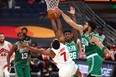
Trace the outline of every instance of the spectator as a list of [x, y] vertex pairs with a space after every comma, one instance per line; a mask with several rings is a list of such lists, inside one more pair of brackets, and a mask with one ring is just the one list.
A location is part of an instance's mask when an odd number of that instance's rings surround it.
[[29, 30], [25, 27], [24, 27], [20, 30], [24, 33], [25, 37], [24, 40], [28, 41], [29, 45], [31, 45], [31, 38], [27, 35], [28, 31]]
[[8, 0], [8, 7], [9, 9], [13, 8], [15, 4], [15, 0]]
[[103, 33], [103, 27], [102, 29], [101, 27], [97, 29], [100, 41], [104, 44], [103, 45], [107, 46], [105, 45], [107, 45], [107, 41], [106, 37]]
[[37, 76], [43, 77], [43, 73], [44, 61], [43, 63], [42, 56], [39, 54], [35, 54], [37, 55], [31, 55], [31, 62], [30, 63], [31, 73], [32, 77], [33, 75], [37, 77], [39, 77]]
[[0, 0], [0, 8], [7, 8], [8, 7], [8, 3], [7, 0]]
[[[112, 44], [114, 45], [110, 45], [110, 50], [113, 54], [114, 52], [115, 59], [116, 57], [116, 44]], [[107, 57], [107, 60], [111, 60], [109, 55], [105, 56]]]

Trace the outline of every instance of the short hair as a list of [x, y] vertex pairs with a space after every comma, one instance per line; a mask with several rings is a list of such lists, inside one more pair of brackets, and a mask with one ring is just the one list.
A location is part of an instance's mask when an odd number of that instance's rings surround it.
[[25, 27], [24, 26], [21, 30], [21, 31], [26, 30], [27, 31], [29, 30]]
[[17, 32], [17, 36], [19, 36], [21, 34], [25, 35], [24, 34], [23, 32], [19, 32], [18, 34]]
[[90, 21], [87, 21], [88, 24], [92, 29], [93, 32], [96, 28], [96, 23], [93, 21], [89, 20]]
[[70, 32], [71, 34], [71, 30], [64, 30], [63, 33], [64, 35], [66, 32]]
[[60, 45], [60, 43], [56, 38], [54, 41], [53, 39], [52, 46], [54, 49], [59, 49]]

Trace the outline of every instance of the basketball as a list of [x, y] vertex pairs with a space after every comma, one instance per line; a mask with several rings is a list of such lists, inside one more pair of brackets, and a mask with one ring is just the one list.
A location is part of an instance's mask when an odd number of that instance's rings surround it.
[[55, 18], [59, 17], [60, 14], [58, 14], [58, 10], [56, 9], [50, 9], [52, 10], [48, 10], [48, 18], [51, 19], [57, 19]]

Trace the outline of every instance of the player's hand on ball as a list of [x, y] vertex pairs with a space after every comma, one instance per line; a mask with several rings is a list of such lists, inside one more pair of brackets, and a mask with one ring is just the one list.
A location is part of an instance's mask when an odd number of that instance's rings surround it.
[[58, 8], [56, 6], [55, 8], [48, 10], [48, 18], [50, 19], [54, 19], [58, 18], [61, 14]]
[[61, 11], [59, 8], [55, 8], [55, 11], [59, 18], [59, 16], [60, 16], [62, 12]]

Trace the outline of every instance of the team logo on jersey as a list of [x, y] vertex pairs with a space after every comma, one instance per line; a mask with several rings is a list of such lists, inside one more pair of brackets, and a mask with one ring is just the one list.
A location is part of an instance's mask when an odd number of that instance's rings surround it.
[[76, 51], [76, 47], [74, 46], [69, 46], [67, 47], [69, 51]]
[[30, 51], [26, 48], [20, 48], [19, 51], [21, 53], [27, 52]]
[[82, 38], [82, 44], [86, 46], [88, 46], [89, 42], [84, 38]]
[[7, 50], [3, 48], [1, 48], [0, 51], [0, 56], [7, 56], [8, 54], [8, 50]]

